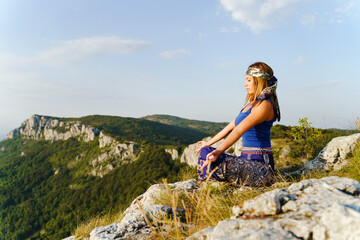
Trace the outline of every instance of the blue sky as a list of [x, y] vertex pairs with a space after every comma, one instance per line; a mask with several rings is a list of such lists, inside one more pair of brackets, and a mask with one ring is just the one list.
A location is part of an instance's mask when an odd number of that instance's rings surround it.
[[127, 117], [140, 117], [152, 114], [167, 114], [192, 119], [212, 121], [231, 121], [243, 106], [246, 92], [243, 86], [246, 67], [256, 61], [264, 61], [272, 67], [278, 79], [278, 93], [282, 116], [281, 125], [296, 125], [299, 118], [307, 116], [316, 128], [352, 128], [356, 118], [360, 116], [360, 101], [358, 96], [360, 56], [360, 3], [354, 0], [209, 0], [155, 1], [141, 0], [72, 0], [56, 1], [34, 0], [0, 0], [0, 139], [32, 115], [39, 114], [61, 117], [77, 117], [95, 114], [113, 115]]

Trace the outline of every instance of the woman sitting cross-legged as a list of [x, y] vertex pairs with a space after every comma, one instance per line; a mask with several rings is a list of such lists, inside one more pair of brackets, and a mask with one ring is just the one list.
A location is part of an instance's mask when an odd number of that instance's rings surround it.
[[[277, 80], [273, 74], [273, 70], [266, 64], [262, 62], [257, 62], [249, 66], [245, 76], [245, 87], [247, 91], [246, 104], [237, 117], [230, 122], [225, 128], [218, 133], [209, 141], [199, 141], [197, 144], [198, 148], [195, 152], [200, 155], [198, 161], [198, 168], [197, 172], [199, 180], [206, 180], [208, 176], [213, 180], [230, 182], [234, 184], [242, 184], [252, 186], [257, 186], [270, 185], [273, 179], [274, 163], [270, 139], [270, 131], [274, 121], [280, 119], [280, 110], [276, 94]], [[237, 156], [224, 152], [237, 141], [241, 136], [243, 140], [243, 144], [241, 156]], [[210, 146], [226, 136], [228, 135], [224, 141], [216, 148]]]

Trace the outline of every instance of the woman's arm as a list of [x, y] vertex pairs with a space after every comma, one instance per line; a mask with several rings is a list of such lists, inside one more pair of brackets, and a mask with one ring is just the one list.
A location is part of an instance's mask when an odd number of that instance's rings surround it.
[[253, 108], [251, 112], [241, 123], [236, 126], [221, 145], [217, 149], [210, 153], [209, 153], [205, 163], [204, 162], [203, 169], [210, 162], [208, 161], [215, 162], [219, 155], [231, 146], [246, 132], [253, 127], [267, 120], [274, 114], [272, 106], [270, 102], [266, 101], [262, 101], [260, 104]]
[[218, 133], [209, 141], [208, 142], [209, 146], [210, 146], [215, 143], [222, 139], [223, 138], [230, 132], [235, 128], [235, 119], [233, 119], [227, 126]]
[[198, 148], [195, 151], [196, 154], [198, 154], [203, 147], [210, 146], [215, 143], [222, 139], [223, 138], [230, 132], [235, 128], [235, 119], [233, 119], [228, 125], [215, 135], [212, 139], [207, 142], [203, 141], [199, 141], [197, 144]]

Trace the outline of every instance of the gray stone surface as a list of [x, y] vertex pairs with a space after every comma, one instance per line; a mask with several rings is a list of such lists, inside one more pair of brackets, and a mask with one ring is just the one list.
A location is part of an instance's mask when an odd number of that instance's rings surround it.
[[[135, 155], [136, 146], [134, 142], [120, 143], [114, 139], [103, 134], [99, 139], [100, 145], [102, 148], [103, 153], [98, 156], [90, 161], [92, 168], [91, 175], [98, 176], [102, 177], [115, 168], [114, 164], [116, 165], [122, 162], [126, 161], [131, 162], [129, 161], [134, 161], [137, 159]], [[105, 143], [100, 141], [103, 139], [107, 139]], [[109, 159], [112, 159], [112, 163], [108, 163]], [[109, 141], [107, 140], [112, 139]]]
[[331, 140], [320, 152], [315, 158], [307, 163], [302, 170], [306, 175], [309, 171], [330, 170], [328, 169], [340, 170], [344, 166], [345, 166], [347, 162], [346, 158], [354, 149], [356, 145], [360, 139], [360, 133], [347, 136], [338, 137]]
[[75, 236], [71, 236], [69, 237], [68, 237], [62, 240], [76, 240], [76, 237]]
[[[90, 240], [121, 239], [148, 239], [152, 230], [162, 228], [162, 218], [167, 218], [175, 216], [173, 210], [171, 207], [163, 205], [153, 205], [143, 209], [145, 213], [147, 220], [141, 210], [137, 210], [133, 212], [128, 212], [123, 218], [120, 223], [114, 223], [110, 225], [96, 228], [90, 233]], [[183, 216], [185, 211], [182, 209], [177, 209], [176, 216]], [[147, 223], [149, 221], [151, 225], [150, 227]]]
[[[155, 184], [151, 186], [150, 186], [148, 190], [143, 194], [139, 195], [138, 197], [134, 199], [130, 206], [124, 211], [124, 215], [125, 214], [139, 210], [139, 208], [137, 203], [139, 200], [139, 202], [142, 207], [143, 208], [147, 208], [155, 204], [156, 200], [163, 194], [167, 192], [167, 191], [164, 184]], [[168, 184], [169, 189], [171, 190], [175, 190], [180, 192], [183, 191], [191, 191], [195, 189], [196, 185], [196, 181], [192, 179], [187, 181], [172, 183], [173, 184]]]
[[175, 149], [165, 149], [166, 152], [170, 154], [173, 160], [175, 160], [179, 158], [179, 152]]
[[[121, 223], [114, 223], [110, 225], [96, 228], [90, 233], [90, 240], [121, 239], [149, 239], [151, 231], [157, 230], [168, 227], [160, 224], [161, 217], [170, 217], [174, 215], [173, 210], [171, 207], [163, 205], [155, 204], [156, 200], [164, 193], [167, 191], [164, 184], [154, 184], [145, 193], [137, 197], [132, 203], [124, 212], [124, 216], [120, 222]], [[178, 182], [168, 185], [170, 191], [191, 191], [195, 189], [197, 183], [193, 180], [190, 180], [182, 182]], [[141, 207], [146, 213], [147, 218], [151, 223], [152, 227], [148, 226], [143, 213], [139, 207], [138, 202]], [[185, 212], [183, 209], [176, 209], [176, 216], [184, 216]]]
[[287, 188], [277, 189], [263, 194], [255, 198], [244, 202], [243, 207], [234, 206], [233, 211], [234, 215], [231, 219], [227, 219], [220, 222], [215, 226], [198, 232], [187, 239], [291, 239], [337, 240], [348, 239], [360, 239], [360, 184], [356, 181], [348, 178], [332, 177], [327, 177], [322, 179], [316, 179], [306, 180], [293, 184]]

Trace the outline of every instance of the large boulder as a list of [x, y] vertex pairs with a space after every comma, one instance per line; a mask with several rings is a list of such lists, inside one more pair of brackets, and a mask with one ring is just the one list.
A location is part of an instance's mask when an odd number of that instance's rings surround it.
[[138, 202], [139, 202], [142, 208], [147, 208], [156, 203], [160, 196], [168, 191], [167, 188], [171, 190], [171, 191], [175, 190], [179, 192], [184, 191], [191, 191], [195, 189], [196, 187], [196, 181], [192, 179], [191, 180], [169, 184], [168, 183], [166, 187], [165, 184], [155, 184], [149, 187], [149, 188], [145, 193], [140, 195], [134, 199], [130, 206], [124, 211], [124, 215], [125, 214], [139, 210]]
[[[110, 225], [95, 228], [90, 234], [90, 240], [101, 240], [124, 239], [149, 239], [152, 230], [162, 230], [164, 227], [162, 223], [162, 219], [167, 218], [173, 217], [174, 215], [173, 209], [171, 207], [164, 205], [152, 205], [147, 208], [127, 213], [123, 218], [120, 223], [114, 223]], [[185, 212], [183, 209], [176, 209], [176, 216], [184, 216]], [[151, 226], [148, 225], [149, 222]]]
[[311, 171], [328, 170], [330, 169], [339, 170], [346, 165], [347, 161], [346, 159], [349, 153], [353, 151], [360, 138], [360, 133], [347, 136], [338, 137], [331, 140], [320, 152], [315, 159], [310, 161], [301, 169], [305, 174]]
[[[172, 191], [191, 191], [195, 189], [197, 183], [193, 180], [190, 180], [182, 182], [177, 182], [166, 186], [163, 184], [157, 184], [153, 185], [143, 194], [137, 197], [128, 208], [124, 211], [122, 220], [118, 223], [114, 223], [110, 225], [95, 228], [90, 234], [90, 240], [99, 240], [122, 239], [149, 239], [151, 231], [160, 231], [169, 226], [162, 226], [160, 219], [174, 217], [174, 211], [170, 206], [156, 204], [156, 200], [160, 198], [162, 194], [169, 190]], [[184, 216], [185, 212], [183, 209], [176, 209], [176, 216]], [[152, 225], [148, 226], [148, 221]]]
[[233, 209], [234, 217], [221, 221], [214, 227], [209, 227], [192, 235], [189, 239], [210, 239], [214, 240], [219, 239], [242, 239], [246, 240], [253, 239], [306, 239], [323, 240], [360, 239], [360, 183], [354, 180], [348, 178], [332, 177], [328, 177], [321, 179], [316, 179], [306, 180], [293, 184], [287, 188], [277, 189], [263, 194], [253, 199], [244, 202], [243, 207], [235, 206]]
[[165, 149], [165, 152], [169, 153], [171, 156], [173, 160], [175, 160], [179, 158], [179, 154], [178, 150], [174, 149]]

